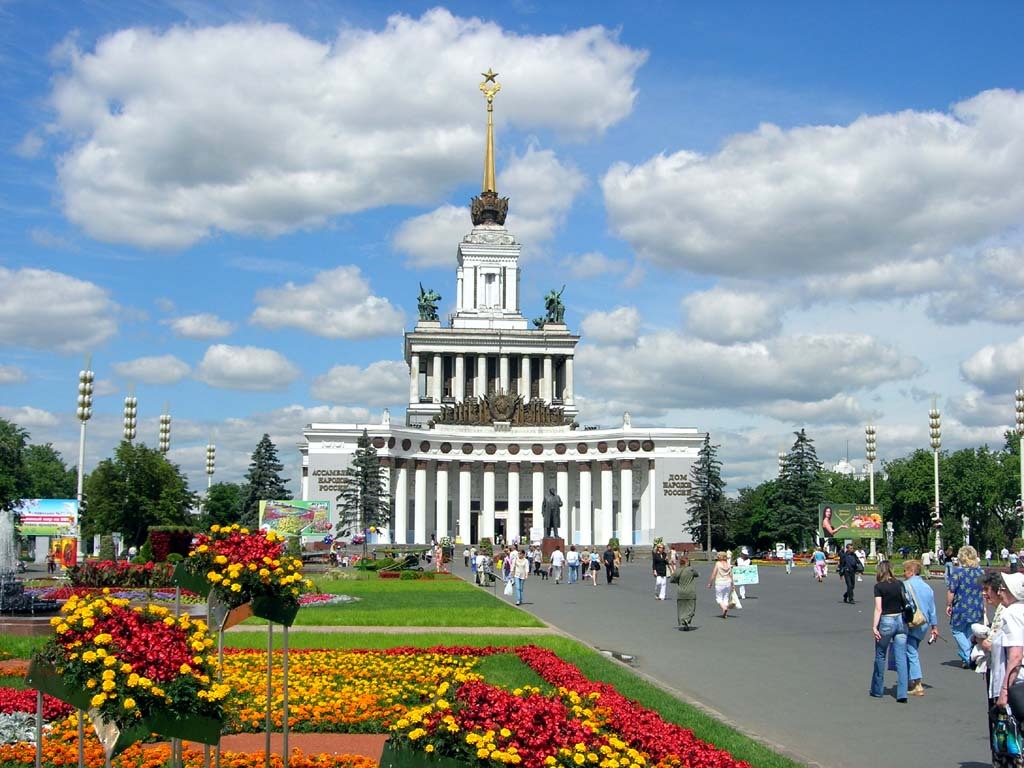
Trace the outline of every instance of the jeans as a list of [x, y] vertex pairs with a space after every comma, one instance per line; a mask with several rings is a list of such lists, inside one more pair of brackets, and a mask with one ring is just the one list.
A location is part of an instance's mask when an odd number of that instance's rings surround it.
[[969, 663], [971, 646], [970, 638], [972, 634], [969, 622], [959, 622], [951, 625], [951, 633], [958, 647], [958, 654], [962, 662]]
[[896, 698], [905, 700], [908, 695], [908, 671], [906, 651], [907, 647], [907, 629], [900, 615], [883, 615], [879, 621], [878, 628], [881, 638], [875, 642], [875, 658], [870, 690], [871, 696], [882, 697], [884, 690], [884, 678], [886, 667], [886, 656], [889, 645], [893, 643], [897, 675], [897, 685]]
[[579, 564], [577, 563], [575, 564], [571, 564], [567, 567], [569, 568], [568, 583], [572, 584], [577, 582], [579, 578]]
[[516, 605], [522, 604], [523, 599], [523, 591], [525, 579], [518, 577], [514, 577], [514, 592]]
[[908, 664], [910, 680], [921, 680], [923, 676], [920, 663], [919, 650], [921, 639], [909, 633], [907, 639], [907, 647], [906, 652]]

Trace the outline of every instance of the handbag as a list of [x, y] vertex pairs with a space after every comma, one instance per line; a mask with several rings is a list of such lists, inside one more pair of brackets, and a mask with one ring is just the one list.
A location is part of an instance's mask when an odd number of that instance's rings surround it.
[[1013, 718], [1019, 722], [1024, 715], [1024, 684], [1015, 684], [1009, 687], [1007, 697], [1008, 709]]
[[906, 619], [906, 609], [904, 609], [904, 617], [911, 628], [916, 628], [927, 624], [927, 618], [919, 608], [913, 586], [908, 583], [905, 584], [910, 590], [911, 597], [913, 601], [913, 610], [910, 618]]
[[1019, 756], [1021, 752], [1021, 740], [1016, 718], [1001, 711], [994, 707], [989, 716], [993, 720], [991, 729], [992, 739], [992, 751], [994, 755], [1007, 756]]
[[508, 580], [505, 585], [503, 592], [504, 596], [509, 597], [513, 595], [513, 582], [510, 580]]
[[906, 591], [902, 583], [901, 584], [901, 592], [903, 600], [902, 614], [902, 618], [905, 623], [909, 625], [913, 619], [915, 610], [914, 605], [909, 600], [907, 596]]

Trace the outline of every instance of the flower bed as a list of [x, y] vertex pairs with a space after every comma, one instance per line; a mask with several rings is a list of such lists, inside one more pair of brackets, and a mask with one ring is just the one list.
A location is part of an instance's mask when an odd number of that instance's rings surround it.
[[[743, 768], [748, 765], [695, 737], [690, 730], [663, 720], [659, 714], [618, 693], [611, 685], [589, 680], [574, 666], [550, 651], [527, 645], [514, 652], [553, 689], [546, 692], [532, 687], [510, 691], [485, 683], [475, 669], [481, 656], [511, 652], [504, 648], [441, 647], [429, 649], [399, 648], [383, 651], [292, 650], [290, 724], [291, 731], [349, 733], [390, 732], [397, 750], [412, 755], [413, 765], [439, 764], [442, 757], [470, 766], [509, 764], [533, 768], [583, 765], [656, 768]], [[257, 651], [227, 652], [223, 667], [224, 681], [232, 692], [225, 704], [225, 730], [229, 732], [257, 732], [264, 728], [267, 654]], [[74, 722], [74, 714], [57, 722], [54, 734], [46, 738], [48, 762], [60, 766], [74, 763], [74, 739], [65, 738]], [[29, 751], [0, 746], [0, 763], [31, 764]], [[102, 764], [102, 753], [90, 752], [89, 768]], [[253, 763], [229, 762], [231, 768], [246, 768]], [[275, 729], [282, 727], [280, 711], [276, 713]], [[275, 690], [280, 690], [280, 676], [271, 681]], [[0, 703], [7, 695], [0, 689]]]
[[173, 588], [173, 565], [168, 562], [137, 564], [120, 561], [102, 560], [104, 561], [86, 561], [69, 569], [68, 574], [72, 587], [107, 588]]

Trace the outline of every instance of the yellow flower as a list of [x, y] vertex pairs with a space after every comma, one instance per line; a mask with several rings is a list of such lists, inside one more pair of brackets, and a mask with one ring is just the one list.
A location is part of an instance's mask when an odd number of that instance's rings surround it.
[[435, 751], [434, 745], [430, 744], [427, 744], [424, 749], [427, 753], [431, 753]]
[[90, 703], [92, 707], [99, 707], [105, 702], [107, 697], [104, 693], [97, 693], [91, 698]]
[[129, 697], [123, 700], [122, 705], [125, 710], [129, 710], [133, 709], [136, 705], [135, 700]]

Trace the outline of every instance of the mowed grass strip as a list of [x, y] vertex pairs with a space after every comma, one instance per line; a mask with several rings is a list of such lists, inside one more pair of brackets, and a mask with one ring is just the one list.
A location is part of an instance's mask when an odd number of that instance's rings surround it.
[[[314, 582], [322, 592], [347, 595], [359, 599], [347, 604], [315, 605], [299, 610], [294, 626], [399, 626], [422, 627], [545, 627], [544, 623], [533, 616], [508, 604], [489, 589], [478, 587], [456, 578], [412, 580], [380, 580], [372, 573], [369, 578], [335, 579], [324, 576], [313, 576]], [[251, 619], [246, 623], [262, 623], [256, 619]]]

